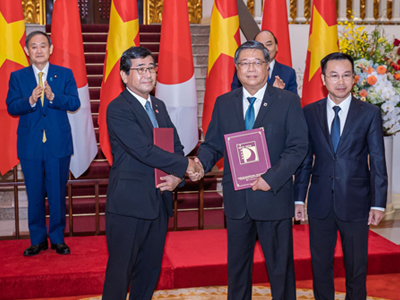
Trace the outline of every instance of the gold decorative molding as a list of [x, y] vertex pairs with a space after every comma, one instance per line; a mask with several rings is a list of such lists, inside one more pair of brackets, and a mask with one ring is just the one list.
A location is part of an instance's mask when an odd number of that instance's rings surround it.
[[36, 24], [45, 25], [46, 23], [45, 0], [21, 0], [24, 15], [25, 23], [32, 23]]
[[[143, 4], [144, 8], [143, 7], [144, 13], [143, 22], [144, 24], [161, 23], [162, 19], [163, 0], [144, 0]], [[200, 23], [202, 18], [202, 0], [187, 0], [188, 4], [189, 22], [192, 23]]]

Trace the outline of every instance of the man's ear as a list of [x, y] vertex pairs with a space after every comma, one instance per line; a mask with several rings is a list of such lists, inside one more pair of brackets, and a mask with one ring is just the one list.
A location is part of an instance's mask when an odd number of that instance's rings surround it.
[[50, 50], [50, 56], [53, 52], [53, 43], [50, 47], [49, 52]]
[[127, 76], [128, 76], [125, 72], [121, 70], [120, 73], [121, 78], [124, 83], [126, 84], [128, 80], [127, 81]]
[[25, 54], [29, 57], [29, 51], [27, 47], [25, 46], [24, 45], [24, 50]]
[[324, 86], [326, 86], [325, 77], [325, 75], [321, 74], [321, 79]]

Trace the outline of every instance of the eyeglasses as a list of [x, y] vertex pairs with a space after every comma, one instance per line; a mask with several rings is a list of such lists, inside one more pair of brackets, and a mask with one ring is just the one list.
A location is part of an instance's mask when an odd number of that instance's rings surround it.
[[139, 75], [143, 75], [147, 73], [148, 70], [151, 73], [156, 73], [158, 70], [158, 66], [151, 66], [149, 67], [144, 67], [130, 68], [130, 70], [135, 70], [137, 71]]
[[264, 63], [268, 63], [265, 61], [258, 61], [250, 62], [244, 61], [246, 62], [241, 62], [237, 64], [241, 69], [249, 69], [251, 65], [252, 66], [257, 69], [261, 68], [261, 67]]
[[341, 78], [345, 81], [349, 82], [350, 81], [353, 79], [353, 74], [347, 73], [342, 75], [334, 74], [329, 76], [327, 75], [324, 76], [328, 78], [334, 83], [337, 83], [340, 79]]

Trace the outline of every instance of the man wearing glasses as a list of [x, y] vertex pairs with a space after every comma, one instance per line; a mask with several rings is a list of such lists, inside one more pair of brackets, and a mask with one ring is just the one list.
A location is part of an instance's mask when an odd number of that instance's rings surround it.
[[[113, 164], [110, 173], [106, 206], [106, 233], [109, 255], [102, 300], [125, 300], [130, 287], [130, 299], [151, 299], [159, 277], [168, 223], [168, 217], [173, 215], [172, 191], [181, 183], [186, 171], [201, 173], [201, 167], [193, 161], [183, 156], [183, 149], [175, 128], [168, 115], [165, 104], [160, 100], [149, 95], [156, 83], [156, 75], [157, 67], [150, 51], [143, 47], [131, 47], [123, 53], [120, 63], [120, 75], [126, 89], [107, 106], [107, 125], [113, 157]], [[153, 127], [168, 127], [174, 129], [174, 153], [167, 152], [153, 144]], [[161, 179], [165, 181], [155, 186], [155, 167], [169, 174]]]
[[[223, 195], [224, 207], [227, 225], [228, 243], [228, 299], [246, 300], [252, 298], [252, 269], [255, 243], [257, 233], [262, 247], [268, 271], [273, 299], [296, 300], [293, 256], [292, 221], [294, 213], [293, 182], [291, 178], [307, 153], [308, 141], [308, 132], [298, 96], [291, 92], [277, 88], [267, 83], [268, 78], [269, 56], [268, 50], [261, 43], [254, 41], [247, 41], [237, 49], [234, 59], [238, 75], [243, 87], [222, 95], [216, 99], [211, 121], [204, 141], [199, 148], [198, 158], [207, 173], [219, 159], [224, 155]], [[260, 127], [264, 128], [272, 167], [252, 183], [252, 188], [235, 191], [233, 184], [224, 141], [224, 134], [232, 133]]]
[[[308, 191], [308, 215], [313, 276], [314, 299], [334, 299], [335, 290], [334, 285], [333, 262], [338, 230], [341, 238], [346, 274], [346, 299], [366, 299], [366, 283], [369, 224], [378, 225], [384, 215], [388, 187], [386, 169], [380, 108], [352, 97], [351, 92], [353, 86], [354, 65], [352, 57], [342, 53], [331, 53], [321, 60], [322, 80], [329, 93], [327, 97], [304, 107], [304, 113], [309, 129], [310, 150], [296, 176], [295, 193], [296, 205], [295, 215], [297, 220], [304, 220], [304, 203]], [[312, 182], [309, 188], [310, 176]]]

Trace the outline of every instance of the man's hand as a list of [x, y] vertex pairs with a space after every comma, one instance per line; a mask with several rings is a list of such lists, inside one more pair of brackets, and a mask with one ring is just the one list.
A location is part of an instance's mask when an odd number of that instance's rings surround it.
[[260, 190], [265, 191], [269, 191], [271, 188], [267, 182], [260, 176], [258, 179], [251, 183], [252, 189], [253, 191]]
[[199, 159], [197, 158], [193, 159], [195, 160], [189, 159], [189, 163], [187, 171], [188, 177], [189, 175], [190, 180], [195, 181], [197, 181], [204, 177], [204, 170], [202, 165]]
[[274, 87], [278, 88], [283, 89], [285, 88], [285, 84], [279, 76], [275, 76], [275, 80], [273, 84]]
[[161, 180], [163, 180], [165, 181], [157, 185], [157, 188], [159, 188], [161, 192], [166, 191], [173, 191], [179, 184], [182, 180], [182, 179], [172, 175], [167, 175], [163, 177], [160, 177]]
[[304, 204], [295, 204], [295, 220], [298, 221], [305, 221], [305, 209]]
[[43, 89], [41, 88], [39, 84], [38, 84], [34, 90], [33, 90], [31, 95], [29, 99], [29, 102], [31, 106], [35, 104], [41, 96], [42, 94]]
[[369, 213], [368, 224], [369, 225], [378, 225], [385, 215], [385, 212], [383, 211], [372, 209], [371, 209]]
[[48, 81], [45, 81], [44, 86], [44, 90], [46, 97], [49, 101], [53, 101], [54, 99], [54, 95], [50, 86], [47, 82]]

